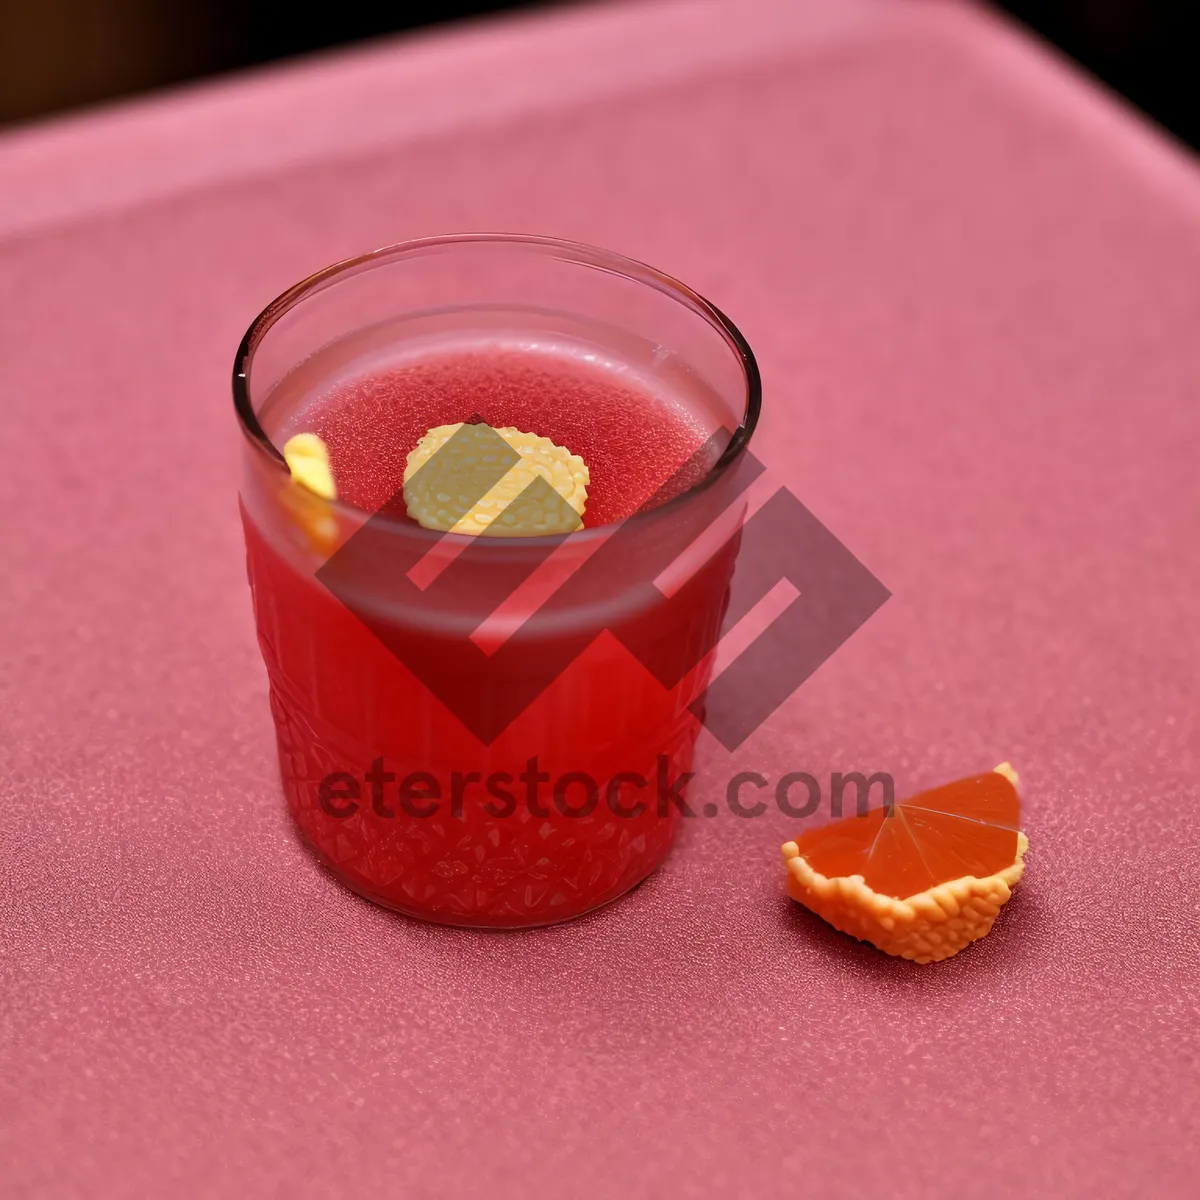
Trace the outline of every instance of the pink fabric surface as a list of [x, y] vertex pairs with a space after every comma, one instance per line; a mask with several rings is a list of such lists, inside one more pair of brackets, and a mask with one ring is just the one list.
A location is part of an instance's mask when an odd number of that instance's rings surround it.
[[[589, 9], [400, 45], [0, 139], [0, 542], [6, 574], [0, 593], [0, 1188], [6, 1196], [423, 1196], [1168, 1195], [1187, 1191], [1197, 1172], [1200, 872], [1200, 538], [1200, 173], [1179, 149], [990, 17], [959, 5], [738, 2]], [[620, 903], [570, 925], [508, 937], [430, 928], [370, 907], [325, 876], [292, 836], [279, 792], [264, 674], [254, 640], [236, 512], [237, 446], [227, 375], [239, 334], [265, 301], [311, 269], [378, 244], [468, 227], [579, 237], [655, 263], [713, 297], [757, 348], [766, 384], [757, 453], [889, 585], [894, 599], [733, 757], [707, 743], [698, 802], [731, 770], [892, 770], [902, 792], [1013, 760], [1027, 784], [1028, 876], [989, 937], [946, 963], [919, 968], [845, 939], [785, 899], [779, 843], [796, 831], [786, 818], [696, 820], [659, 874]]]

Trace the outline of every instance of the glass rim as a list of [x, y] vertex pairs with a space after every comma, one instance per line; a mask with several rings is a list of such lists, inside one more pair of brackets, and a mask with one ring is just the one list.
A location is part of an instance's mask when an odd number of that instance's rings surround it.
[[[720, 456], [700, 480], [663, 504], [633, 513], [625, 521], [666, 512], [681, 506], [722, 477], [746, 450], [760, 416], [762, 392], [761, 377], [755, 356], [742, 332], [720, 309], [683, 282], [641, 261], [587, 243], [541, 235], [476, 232], [432, 236], [396, 243], [335, 262], [295, 283], [270, 302], [249, 325], [239, 345], [231, 374], [234, 406], [242, 434], [268, 467], [286, 478], [291, 474], [281, 450], [271, 441], [259, 421], [250, 396], [250, 373], [256, 348], [278, 320], [302, 302], [344, 278], [364, 270], [444, 248], [485, 245], [518, 247], [558, 254], [567, 261], [617, 274], [661, 292], [703, 317], [723, 337], [741, 365], [745, 386], [745, 413]], [[327, 502], [333, 511], [370, 521], [382, 515], [337, 498]], [[446, 538], [474, 540], [471, 535], [444, 533], [403, 522], [404, 529], [436, 539]], [[617, 521], [590, 527], [582, 526], [565, 537], [574, 540], [586, 534], [602, 535], [624, 522]], [[492, 537], [487, 540], [500, 545], [529, 542], [529, 538]], [[402, 522], [383, 518], [400, 527]]]

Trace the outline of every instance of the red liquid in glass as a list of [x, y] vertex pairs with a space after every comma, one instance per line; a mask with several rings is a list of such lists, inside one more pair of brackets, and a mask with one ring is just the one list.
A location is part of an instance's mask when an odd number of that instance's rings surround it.
[[[283, 779], [291, 811], [308, 842], [335, 872], [364, 895], [405, 912], [451, 923], [503, 926], [535, 925], [565, 919], [613, 899], [644, 878], [666, 855], [681, 809], [658, 792], [689, 769], [698, 723], [686, 708], [697, 692], [664, 687], [612, 636], [603, 632], [491, 745], [484, 745], [344, 605], [275, 543], [243, 507], [252, 589], [277, 726]], [[681, 405], [653, 392], [632, 373], [569, 353], [490, 345], [474, 349], [444, 350], [335, 384], [279, 417], [269, 431], [277, 445], [300, 429], [318, 432], [328, 444], [341, 500], [374, 512], [400, 488], [407, 454], [428, 427], [474, 418], [547, 436], [585, 458], [592, 474], [584, 525], [610, 524], [634, 513], [705, 442], [705, 433]], [[688, 617], [698, 628], [720, 623], [733, 552], [718, 561]], [[644, 789], [627, 780], [613, 791], [612, 777], [624, 771], [643, 777]], [[391, 618], [402, 627], [412, 616], [398, 608]], [[596, 803], [587, 789], [578, 772], [596, 782]], [[640, 617], [651, 631], [659, 616], [650, 610]], [[535, 758], [542, 779], [530, 777], [529, 760]]]

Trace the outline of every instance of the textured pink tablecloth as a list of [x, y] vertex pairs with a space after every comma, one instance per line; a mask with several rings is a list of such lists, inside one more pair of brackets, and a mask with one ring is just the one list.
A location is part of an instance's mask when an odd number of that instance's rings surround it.
[[[1197, 1174], [1200, 956], [1200, 173], [1184, 151], [985, 13], [941, 3], [739, 0], [582, 10], [411, 41], [0, 138], [0, 1190], [6, 1197], [379, 1196], [431, 1197], [1164, 1196], [1190, 1191]], [[331, 259], [418, 235], [483, 227], [545, 232], [614, 247], [683, 277], [727, 310], [758, 350], [767, 387], [758, 453], [891, 589], [895, 596], [731, 761], [758, 771], [892, 770], [903, 791], [1013, 760], [1027, 782], [1028, 875], [990, 937], [944, 964], [918, 968], [841, 937], [784, 899], [778, 845], [795, 827], [779, 815], [694, 821], [665, 869], [620, 904], [570, 925], [512, 937], [415, 925], [360, 901], [325, 876], [292, 836], [279, 794], [264, 673], [255, 645], [235, 505], [237, 449], [227, 375], [241, 330], [274, 293]], [[710, 776], [732, 765], [708, 744]]]

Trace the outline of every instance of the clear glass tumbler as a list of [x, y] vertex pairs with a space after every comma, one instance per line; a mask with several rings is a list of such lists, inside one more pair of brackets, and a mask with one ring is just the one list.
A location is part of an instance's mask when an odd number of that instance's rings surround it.
[[[678, 828], [709, 674], [739, 543], [736, 529], [714, 538], [752, 475], [746, 448], [759, 413], [760, 383], [752, 352], [735, 327], [699, 294], [651, 268], [602, 250], [552, 239], [509, 235], [460, 235], [399, 245], [332, 266], [288, 290], [255, 319], [238, 351], [232, 383], [244, 445], [241, 507], [259, 640], [268, 672], [284, 790], [292, 814], [307, 843], [340, 880], [364, 896], [412, 916], [464, 926], [521, 927], [562, 921], [608, 902], [642, 881], [662, 861]], [[319, 498], [292, 480], [280, 448], [285, 433], [304, 427], [311, 404], [341, 387], [352, 418], [356, 384], [426, 360], [455, 364], [453, 378], [512, 357], [546, 365], [544, 393], [531, 401], [510, 389], [481, 386], [470, 414], [434, 389], [395, 399], [421, 428], [472, 420], [582, 438], [606, 465], [595, 492], [618, 498], [634, 478], [647, 494], [620, 520], [586, 515], [582, 527], [559, 537], [473, 537], [425, 529], [409, 518], [398, 489], [378, 505]], [[669, 419], [689, 433], [672, 458], [656, 434]], [[555, 389], [567, 365], [591, 379], [588, 389]], [[623, 397], [618, 422], [606, 403], [606, 388]], [[413, 446], [393, 446], [392, 469]]]

